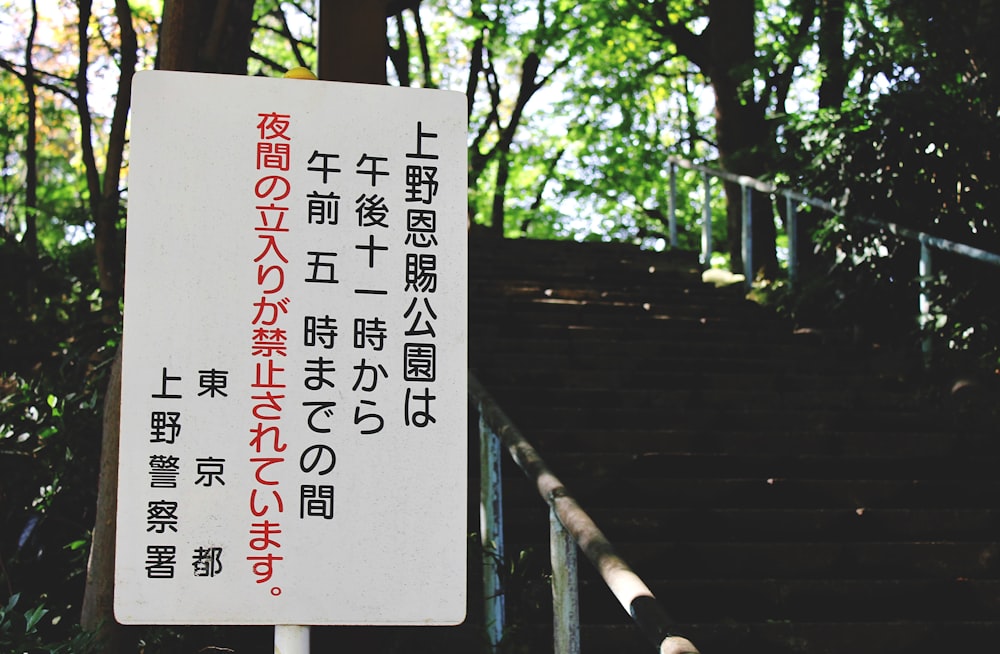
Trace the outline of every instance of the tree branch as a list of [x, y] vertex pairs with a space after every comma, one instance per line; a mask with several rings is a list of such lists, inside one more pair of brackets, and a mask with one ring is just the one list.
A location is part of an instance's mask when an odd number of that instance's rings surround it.
[[494, 124], [501, 131], [499, 111], [502, 102], [497, 75], [491, 59], [489, 49], [484, 46], [483, 50], [486, 55], [485, 60], [484, 73], [491, 104], [490, 112], [474, 138], [471, 145], [472, 154], [470, 164], [470, 183], [474, 182], [483, 171], [496, 152], [496, 145], [484, 153], [479, 147]]
[[484, 38], [481, 33], [474, 42], [471, 48], [470, 56], [469, 75], [466, 87], [467, 107], [467, 118], [471, 117], [476, 92], [478, 87], [479, 77], [483, 70], [483, 60]]
[[272, 14], [276, 14], [281, 24], [283, 36], [287, 39], [291, 47], [296, 60], [301, 67], [308, 67], [300, 48], [301, 42], [293, 36], [287, 18], [287, 16], [283, 8], [280, 5]]
[[80, 142], [88, 193], [88, 203], [91, 215], [95, 220], [99, 210], [99, 204], [101, 192], [101, 184], [92, 142], [92, 118], [90, 113], [88, 96], [89, 90], [87, 73], [89, 66], [89, 25], [92, 12], [92, 0], [78, 0], [79, 15], [78, 36], [79, 62], [75, 80], [76, 90], [75, 103], [81, 128]]
[[117, 236], [117, 226], [120, 208], [120, 181], [126, 141], [126, 129], [131, 97], [132, 83], [138, 58], [138, 41], [128, 0], [115, 0], [115, 12], [121, 35], [121, 59], [117, 98], [112, 116], [103, 182], [98, 212], [95, 216], [95, 246], [101, 283], [102, 309], [106, 319], [110, 321], [117, 321], [119, 317], [119, 301], [122, 290], [122, 265]]
[[774, 96], [774, 106], [777, 111], [782, 109], [787, 99], [795, 69], [804, 50], [811, 40], [809, 31], [816, 15], [816, 5], [814, 0], [807, 0], [802, 8], [800, 19], [795, 32], [789, 40], [788, 49], [789, 63], [771, 70], [768, 75], [768, 83], [765, 87], [760, 101], [763, 106], [771, 106], [771, 97]]
[[23, 241], [31, 261], [32, 268], [28, 276], [29, 300], [34, 290], [32, 280], [38, 255], [37, 209], [38, 205], [37, 116], [38, 112], [33, 59], [33, 53], [38, 24], [38, 13], [36, 0], [31, 0], [31, 21], [25, 47], [25, 74], [22, 81], [27, 95], [27, 127], [25, 157], [25, 230]]
[[287, 72], [287, 67], [280, 63], [264, 55], [252, 50], [249, 55], [250, 58], [261, 62], [275, 70], [282, 73]]
[[393, 48], [386, 37], [387, 42], [386, 46], [389, 58], [392, 63], [397, 75], [400, 86], [405, 87], [411, 86], [409, 66], [409, 58], [410, 54], [408, 37], [406, 33], [402, 12], [395, 15], [396, 30], [398, 37], [398, 48]]
[[[62, 77], [34, 67], [33, 72], [35, 86], [43, 88], [66, 98], [76, 106], [77, 96], [71, 91], [65, 88], [43, 81], [39, 76], [51, 77], [64, 82], [75, 84], [75, 80]], [[23, 83], [26, 77], [26, 73], [18, 70], [19, 65], [2, 58], [0, 58], [0, 67], [14, 75]]]
[[688, 59], [704, 72], [710, 67], [711, 62], [709, 48], [703, 35], [696, 35], [684, 25], [674, 23], [670, 20], [667, 8], [667, 2], [661, 0], [648, 7], [648, 13], [639, 8], [639, 13], [653, 31], [665, 39], [673, 43], [678, 53]]
[[428, 44], [427, 36], [424, 30], [420, 14], [420, 2], [418, 1], [412, 11], [414, 17], [419, 49], [420, 49], [425, 88], [437, 88], [432, 76], [432, 67]]

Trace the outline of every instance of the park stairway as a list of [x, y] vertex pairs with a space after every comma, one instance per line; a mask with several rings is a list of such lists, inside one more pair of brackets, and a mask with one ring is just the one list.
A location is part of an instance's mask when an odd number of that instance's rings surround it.
[[[487, 239], [475, 236], [470, 249], [470, 368], [656, 595], [677, 626], [705, 654], [906, 654], [997, 651], [1000, 646], [1000, 434], [990, 398], [956, 398], [943, 387], [916, 384], [904, 366], [849, 338], [819, 331], [800, 333], [773, 312], [745, 299], [740, 288], [703, 285], [694, 255], [653, 253], [622, 244]], [[508, 458], [504, 489], [508, 569], [506, 591], [510, 630], [504, 652], [551, 652], [551, 607], [547, 582], [547, 506]], [[583, 654], [653, 652], [585, 560], [580, 559]], [[473, 598], [467, 628], [481, 620]]]

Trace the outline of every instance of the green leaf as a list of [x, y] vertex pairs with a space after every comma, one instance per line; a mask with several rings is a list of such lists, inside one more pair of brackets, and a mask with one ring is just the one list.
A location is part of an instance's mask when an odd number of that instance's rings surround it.
[[1, 615], [8, 613], [14, 609], [20, 597], [20, 593], [14, 593], [9, 599], [8, 603], [4, 609], [3, 614], [0, 614]]
[[28, 634], [32, 633], [37, 625], [41, 620], [49, 611], [42, 605], [40, 605], [35, 608], [25, 613], [26, 627], [25, 633]]

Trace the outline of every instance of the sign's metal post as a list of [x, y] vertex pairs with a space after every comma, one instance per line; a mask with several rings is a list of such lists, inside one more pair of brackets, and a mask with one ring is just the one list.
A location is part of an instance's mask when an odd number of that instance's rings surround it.
[[274, 654], [309, 654], [310, 650], [310, 627], [297, 625], [275, 625], [274, 632]]
[[[310, 627], [301, 625], [274, 625], [274, 654], [310, 654]], [[293, 79], [316, 80], [315, 76], [309, 69], [302, 67], [295, 67], [286, 72], [283, 77]]]

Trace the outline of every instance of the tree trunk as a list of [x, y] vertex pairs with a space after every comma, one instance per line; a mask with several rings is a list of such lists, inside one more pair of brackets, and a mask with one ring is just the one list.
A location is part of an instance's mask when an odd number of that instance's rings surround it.
[[[754, 97], [753, 70], [755, 59], [754, 28], [755, 0], [714, 0], [709, 4], [708, 51], [707, 71], [715, 96], [716, 137], [721, 166], [729, 172], [756, 177], [766, 172], [768, 155], [773, 143], [771, 131], [765, 117], [765, 107]], [[776, 230], [770, 202], [761, 199], [752, 203], [753, 245], [752, 257], [754, 272], [772, 279], [777, 273]], [[737, 184], [726, 183], [727, 200], [728, 247], [733, 271], [743, 270], [741, 239], [742, 231], [742, 194]]]
[[395, 15], [396, 30], [398, 39], [397, 48], [387, 47], [388, 56], [393, 65], [399, 85], [402, 87], [411, 87], [411, 80], [409, 67], [410, 51], [408, 37], [405, 30], [405, 22], [401, 13]]
[[385, 24], [389, 4], [389, 0], [320, 0], [319, 25], [318, 77], [324, 80], [382, 84], [386, 84], [386, 66], [387, 48]]
[[819, 60], [822, 77], [819, 92], [819, 107], [838, 109], [843, 102], [847, 79], [846, 66], [844, 58], [844, 40], [845, 0], [820, 0], [820, 23], [818, 39], [819, 45]]
[[[708, 25], [701, 34], [695, 34], [686, 25], [673, 21], [666, 1], [662, 0], [650, 6], [647, 18], [653, 30], [672, 43], [678, 53], [696, 65], [709, 78], [715, 97], [716, 141], [722, 168], [732, 173], [758, 177], [767, 172], [774, 144], [774, 134], [766, 119], [764, 103], [755, 96], [754, 71], [756, 65], [755, 42], [755, 0], [709, 0], [707, 8]], [[753, 253], [754, 272], [771, 279], [777, 274], [776, 231], [773, 214], [769, 201], [757, 201], [752, 204]], [[729, 251], [731, 268], [735, 271], [743, 271], [742, 242], [742, 195], [738, 184], [726, 183], [727, 209], [727, 247]]]
[[[98, 630], [103, 652], [110, 654], [129, 651], [124, 628], [115, 621], [113, 613], [114, 572], [121, 385], [121, 350], [116, 354], [105, 398], [96, 520], [90, 554], [81, 623], [87, 629]], [[252, 26], [253, 0], [206, 2], [186, 0], [166, 0], [163, 27], [168, 36], [159, 49], [159, 67], [202, 72], [217, 71], [245, 74]], [[120, 173], [136, 54], [136, 37], [127, 0], [116, 0], [116, 14], [122, 33], [122, 65], [104, 181], [95, 180], [96, 172], [90, 174], [91, 206], [96, 219], [95, 241], [103, 297], [108, 286], [104, 315], [111, 315], [108, 299], [114, 297], [113, 312], [116, 317], [122, 282], [120, 248], [117, 244]], [[81, 109], [86, 109], [84, 149], [89, 145], [89, 111], [84, 94]], [[86, 60], [85, 27], [81, 26], [81, 53]], [[90, 1], [81, 3], [81, 17], [85, 11], [89, 22]], [[192, 16], [213, 19], [207, 22], [192, 21]], [[85, 68], [78, 81], [87, 79]]]
[[120, 241], [118, 225], [121, 208], [121, 173], [127, 137], [126, 132], [131, 97], [132, 83], [138, 59], [138, 44], [129, 4], [124, 0], [115, 0], [115, 11], [121, 34], [121, 50], [120, 75], [117, 93], [117, 100], [113, 114], [106, 158], [105, 171], [95, 215], [95, 248], [102, 280], [102, 302], [104, 316], [109, 323], [117, 323], [120, 316], [119, 304], [123, 291], [123, 246]]
[[997, 35], [1000, 30], [1000, 9], [996, 5], [995, 0], [979, 0], [975, 30], [976, 55], [979, 69], [984, 73], [986, 78], [987, 109], [994, 117], [1000, 112], [1000, 39]]
[[522, 67], [519, 91], [510, 120], [502, 132], [494, 151], [497, 157], [497, 167], [491, 216], [490, 233], [497, 238], [503, 238], [504, 234], [506, 191], [510, 170], [510, 153], [515, 133], [521, 122], [525, 108], [529, 100], [541, 86], [536, 79], [541, 60], [537, 52], [530, 52], [525, 58]]
[[121, 651], [124, 643], [123, 628], [115, 622], [113, 615], [114, 569], [116, 529], [120, 402], [121, 392], [121, 354], [119, 350], [114, 359], [109, 377], [103, 413], [101, 453], [96, 519], [88, 563], [88, 572], [82, 609], [81, 624], [87, 630], [97, 631], [104, 652], [115, 653]]
[[37, 213], [38, 202], [37, 197], [38, 181], [37, 158], [37, 121], [38, 115], [35, 72], [33, 61], [34, 43], [38, 25], [37, 2], [31, 1], [31, 21], [25, 47], [25, 73], [23, 79], [26, 94], [27, 116], [27, 127], [25, 157], [26, 178], [25, 183], [25, 229], [23, 242], [31, 264], [27, 282], [28, 302], [33, 302], [35, 277], [37, 273], [38, 257]]
[[220, 73], [246, 75], [252, 35], [254, 0], [165, 0], [159, 43], [157, 67], [164, 70]]
[[[115, 356], [105, 396], [96, 518], [88, 565], [86, 585], [81, 614], [81, 626], [96, 631], [105, 652], [113, 653], [124, 650], [124, 632], [113, 616], [114, 568], [117, 495], [117, 487], [121, 368], [119, 351]], [[131, 97], [132, 81], [137, 63], [138, 44], [128, 0], [115, 0], [115, 11], [121, 32], [121, 67], [116, 104], [112, 118], [104, 181], [97, 189], [90, 183], [91, 199], [90, 203], [95, 223], [95, 247], [102, 298], [102, 313], [106, 320], [117, 322], [120, 317], [119, 302], [123, 288], [122, 252], [117, 229], [120, 200], [120, 178], [126, 140], [126, 127]], [[85, 97], [80, 100], [82, 109], [89, 111]], [[89, 142], [89, 127], [82, 137]], [[87, 29], [81, 26], [81, 39]], [[81, 55], [85, 49], [81, 44]]]

